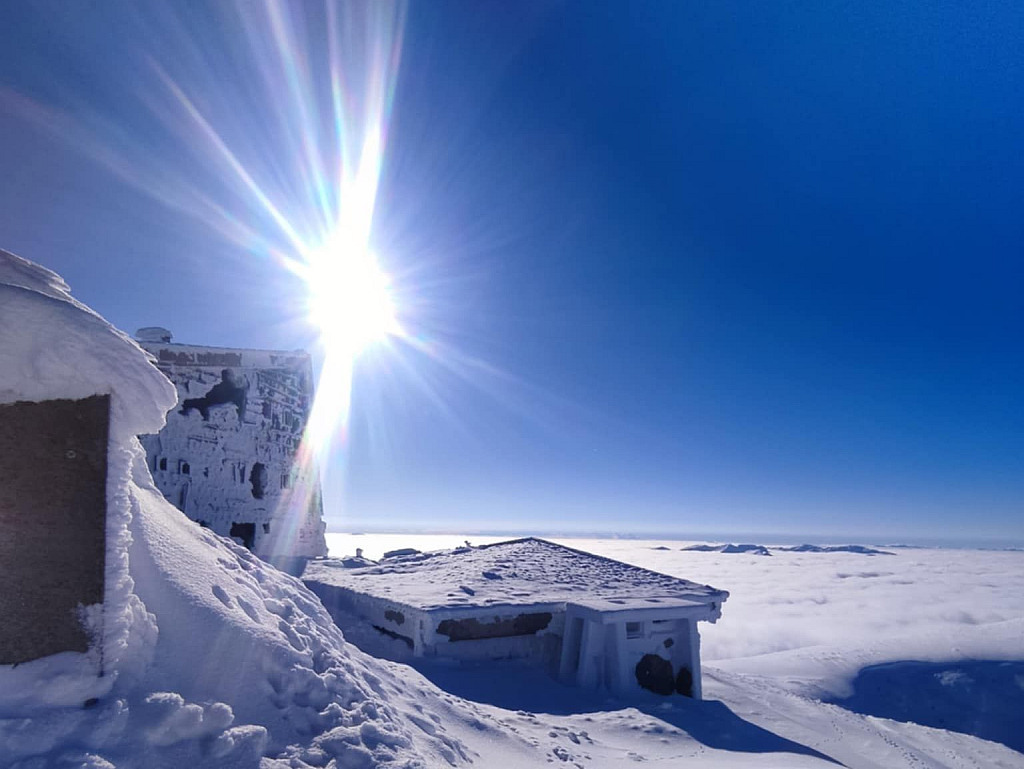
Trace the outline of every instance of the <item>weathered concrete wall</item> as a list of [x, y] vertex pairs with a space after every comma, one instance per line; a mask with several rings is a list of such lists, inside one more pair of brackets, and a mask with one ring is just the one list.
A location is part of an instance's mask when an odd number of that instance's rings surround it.
[[259, 555], [267, 559], [322, 556], [326, 554], [317, 468], [299, 460], [300, 444], [312, 404], [313, 388], [311, 364], [308, 354], [249, 350], [231, 350], [149, 342], [141, 344], [156, 356], [158, 368], [177, 386], [180, 406], [168, 414], [166, 427], [157, 435], [141, 436], [155, 483], [167, 499], [194, 520], [225, 536], [234, 536]]
[[354, 615], [366, 620], [373, 626], [389, 635], [406, 641], [417, 656], [423, 654], [423, 639], [425, 624], [429, 621], [426, 614], [413, 608], [385, 600], [371, 597], [343, 588], [314, 581], [306, 581], [305, 585], [319, 598], [328, 612], [337, 620], [340, 613]]
[[102, 639], [90, 638], [82, 621], [81, 608], [101, 604], [104, 598], [107, 455], [110, 403], [107, 394], [82, 399], [0, 404], [0, 573], [4, 576], [0, 599], [0, 664], [20, 663], [65, 651], [84, 652]]

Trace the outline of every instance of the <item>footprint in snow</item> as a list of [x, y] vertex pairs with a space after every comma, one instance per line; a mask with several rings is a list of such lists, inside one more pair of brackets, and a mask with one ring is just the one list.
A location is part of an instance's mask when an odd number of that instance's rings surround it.
[[230, 607], [231, 605], [231, 598], [223, 588], [218, 585], [213, 585], [212, 590], [215, 597], [225, 606]]
[[258, 623], [261, 621], [258, 611], [254, 606], [244, 599], [238, 596], [237, 602], [242, 609], [251, 620]]

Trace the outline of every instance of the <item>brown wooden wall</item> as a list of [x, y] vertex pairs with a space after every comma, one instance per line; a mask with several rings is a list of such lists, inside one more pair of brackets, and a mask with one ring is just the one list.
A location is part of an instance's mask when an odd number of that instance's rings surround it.
[[103, 395], [77, 400], [57, 400], [0, 404], [0, 664], [21, 663], [63, 651], [84, 652], [99, 639], [89, 639], [80, 621], [79, 607], [103, 603], [104, 593], [106, 513], [107, 446], [109, 426], [110, 396]]

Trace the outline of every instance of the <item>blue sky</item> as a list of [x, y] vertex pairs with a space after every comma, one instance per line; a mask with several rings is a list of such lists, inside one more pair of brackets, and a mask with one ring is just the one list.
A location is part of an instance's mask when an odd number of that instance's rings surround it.
[[[874, 537], [1024, 538], [1024, 432], [1022, 339], [1024, 130], [1024, 8], [1016, 4], [572, 2], [546, 3], [415, 2], [407, 7], [372, 243], [395, 280], [404, 324], [437, 355], [401, 343], [367, 354], [358, 364], [348, 445], [327, 485], [333, 527], [641, 532], [777, 532]], [[81, 298], [122, 328], [167, 325], [181, 342], [260, 347], [314, 346], [312, 330], [300, 319], [303, 287], [258, 243], [229, 238], [202, 213], [214, 206], [275, 240], [274, 226], [219, 167], [168, 86], [171, 81], [200, 109], [288, 215], [302, 220], [312, 202], [293, 161], [302, 124], [286, 94], [263, 88], [255, 73], [275, 66], [266, 31], [226, 4], [35, 3], [0, 5], [0, 246], [58, 270]], [[295, 22], [313, 111], [326, 111], [325, 15], [311, 2]]]

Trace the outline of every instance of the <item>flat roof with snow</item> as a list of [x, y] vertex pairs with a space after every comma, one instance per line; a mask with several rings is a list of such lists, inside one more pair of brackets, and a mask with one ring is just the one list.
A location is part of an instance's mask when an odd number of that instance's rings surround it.
[[694, 607], [721, 603], [729, 596], [726, 591], [637, 567], [537, 538], [525, 538], [487, 545], [413, 555], [387, 560], [376, 566], [346, 569], [339, 561], [315, 561], [308, 564], [302, 579], [346, 589], [426, 611], [505, 606], [529, 606], [572, 603], [606, 613], [642, 609]]

